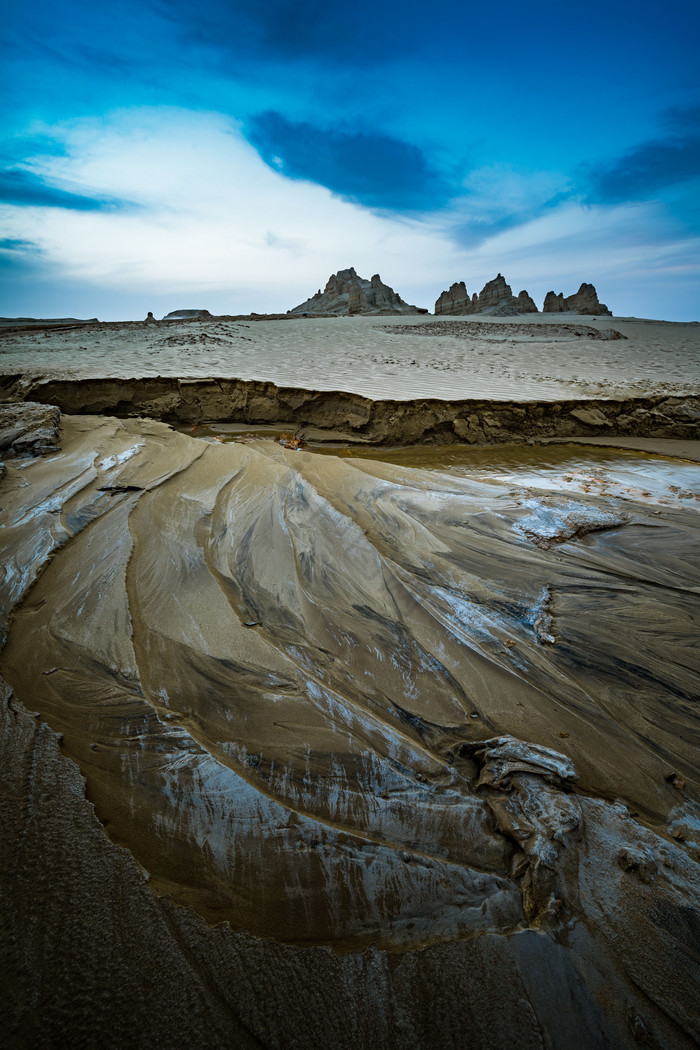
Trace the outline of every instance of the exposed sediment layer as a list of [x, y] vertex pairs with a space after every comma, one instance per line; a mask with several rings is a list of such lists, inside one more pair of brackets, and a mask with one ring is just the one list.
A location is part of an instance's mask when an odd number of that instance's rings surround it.
[[106, 1047], [295, 1046], [589, 1050], [640, 1045], [691, 1050], [698, 1033], [699, 786], [697, 617], [700, 613], [700, 485], [655, 501], [653, 490], [613, 489], [582, 476], [577, 493], [559, 488], [290, 451], [272, 443], [224, 446], [199, 442], [150, 420], [63, 416], [60, 452], [8, 460], [2, 481], [3, 569], [0, 596], [9, 634], [2, 654], [0, 862], [7, 934], [0, 944], [7, 1045], [88, 1045], [95, 1031]]
[[31, 402], [17, 403], [0, 403], [0, 453], [3, 457], [14, 456], [36, 455], [51, 451], [57, 451], [59, 447], [60, 410], [56, 406]]
[[355, 393], [318, 391], [277, 386], [273, 383], [232, 379], [182, 380], [171, 378], [57, 380], [7, 375], [0, 377], [0, 396], [5, 402], [22, 400], [58, 406], [64, 413], [142, 416], [173, 423], [238, 422], [252, 425], [276, 423], [293, 429], [302, 437], [379, 444], [408, 444], [421, 442], [487, 444], [543, 437], [564, 437], [594, 435], [626, 435], [674, 438], [696, 438], [700, 432], [700, 396], [630, 398], [625, 400], [587, 399], [552, 401], [525, 401], [416, 399], [411, 401], [372, 400]]

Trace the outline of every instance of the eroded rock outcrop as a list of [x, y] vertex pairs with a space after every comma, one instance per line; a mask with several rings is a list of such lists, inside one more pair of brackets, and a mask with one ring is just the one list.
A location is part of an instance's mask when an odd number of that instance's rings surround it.
[[60, 410], [55, 406], [28, 401], [21, 404], [0, 404], [0, 455], [32, 456], [58, 450], [59, 440]]
[[449, 316], [470, 314], [475, 312], [477, 297], [476, 293], [470, 298], [464, 281], [453, 283], [448, 290], [442, 292], [435, 304], [435, 313]]
[[519, 314], [537, 312], [537, 307], [527, 291], [523, 290], [516, 297], [502, 275], [498, 273], [497, 277], [487, 283], [478, 295], [474, 293], [470, 298], [464, 282], [457, 282], [441, 294], [435, 304], [435, 315], [450, 315], [485, 314], [493, 316], [514, 316]]
[[486, 283], [478, 297], [478, 312], [494, 315], [506, 315], [519, 312], [511, 288], [506, 282], [502, 275], [498, 274], [496, 278]]
[[554, 313], [571, 312], [583, 315], [613, 315], [605, 304], [600, 303], [594, 285], [585, 282], [580, 285], [579, 291], [565, 298], [562, 293], [556, 293], [549, 291], [545, 297], [543, 308], [543, 313]]
[[521, 290], [517, 296], [519, 313], [537, 313], [538, 309], [534, 301], [526, 290]]
[[185, 309], [172, 311], [164, 316], [163, 320], [198, 320], [211, 318], [211, 312], [205, 309]]
[[370, 280], [360, 277], [353, 267], [339, 271], [330, 277], [323, 291], [319, 290], [315, 295], [288, 312], [295, 315], [304, 314], [312, 315], [405, 314], [428, 313], [426, 309], [416, 307], [407, 303], [390, 287], [383, 283], [379, 275], [375, 274]]

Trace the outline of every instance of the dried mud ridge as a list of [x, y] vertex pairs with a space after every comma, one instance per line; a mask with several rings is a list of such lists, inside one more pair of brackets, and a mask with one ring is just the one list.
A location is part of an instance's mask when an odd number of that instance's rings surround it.
[[514, 341], [522, 342], [539, 341], [554, 342], [584, 339], [606, 341], [628, 339], [622, 332], [612, 328], [600, 329], [580, 323], [513, 324], [505, 323], [494, 324], [488, 322], [452, 320], [410, 325], [381, 326], [383, 330], [393, 334], [450, 337], [464, 339], [485, 339], [489, 341]]
[[419, 399], [408, 401], [371, 400], [358, 394], [279, 387], [270, 382], [223, 379], [195, 380], [170, 378], [57, 380], [8, 375], [0, 377], [0, 401], [24, 401], [55, 405], [64, 413], [146, 417], [171, 423], [236, 422], [252, 425], [280, 424], [307, 439], [390, 445], [425, 443], [465, 443], [482, 445], [525, 440], [529, 438], [610, 435], [696, 439], [700, 431], [700, 396], [660, 396], [631, 398], [624, 400], [584, 399], [553, 401], [524, 401]]
[[682, 501], [662, 508], [633, 495], [572, 494], [289, 450], [272, 443], [208, 445], [149, 420], [63, 415], [46, 405], [4, 407], [6, 461], [2, 471], [2, 634], [0, 708], [0, 877], [4, 898], [2, 1015], [7, 1046], [89, 1045], [97, 1030], [106, 1047], [385, 1047], [396, 1050], [657, 1048], [687, 1050], [696, 1045], [699, 1019], [698, 652], [692, 640], [700, 593], [700, 514]]

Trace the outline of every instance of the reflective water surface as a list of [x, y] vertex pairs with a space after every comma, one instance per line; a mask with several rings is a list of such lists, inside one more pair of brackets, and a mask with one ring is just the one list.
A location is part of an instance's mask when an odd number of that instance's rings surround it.
[[[686, 500], [688, 507], [696, 506], [700, 498], [700, 463], [632, 449], [609, 448], [586, 444], [557, 442], [548, 444], [526, 443], [475, 448], [461, 445], [434, 445], [394, 448], [302, 443], [302, 448], [319, 454], [390, 463], [402, 467], [436, 471], [458, 477], [515, 486], [553, 488], [558, 491], [623, 496], [670, 506]], [[238, 442], [273, 441], [287, 447], [296, 441], [294, 434], [274, 426], [250, 428], [242, 424], [211, 423], [175, 429], [201, 439], [223, 443]]]

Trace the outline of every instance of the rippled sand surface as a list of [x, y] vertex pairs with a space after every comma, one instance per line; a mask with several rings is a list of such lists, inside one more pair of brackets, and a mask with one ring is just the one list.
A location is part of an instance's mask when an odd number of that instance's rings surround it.
[[[581, 396], [625, 397], [649, 393], [697, 393], [700, 386], [700, 325], [621, 318], [530, 315], [520, 318], [449, 319], [428, 317], [349, 317], [283, 320], [102, 324], [65, 330], [0, 332], [0, 372], [80, 378], [110, 376], [126, 377], [171, 376], [194, 378], [220, 377], [267, 380], [281, 386], [350, 391], [375, 399], [468, 398], [551, 400]], [[626, 338], [609, 339], [609, 332]]]

